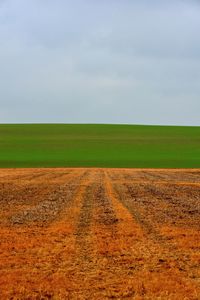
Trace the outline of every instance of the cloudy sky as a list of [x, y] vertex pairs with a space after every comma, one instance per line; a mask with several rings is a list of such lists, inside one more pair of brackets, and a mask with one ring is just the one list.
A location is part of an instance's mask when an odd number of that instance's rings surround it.
[[0, 123], [47, 122], [76, 123], [112, 123], [157, 124], [200, 125], [200, 2], [193, 0], [70, 0], [0, 0]]

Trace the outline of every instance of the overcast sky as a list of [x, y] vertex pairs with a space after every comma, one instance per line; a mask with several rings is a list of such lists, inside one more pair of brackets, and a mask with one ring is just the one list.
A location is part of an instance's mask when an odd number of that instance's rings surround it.
[[91, 0], [0, 0], [0, 123], [47, 122], [76, 123], [111, 123], [156, 124], [200, 125], [200, 2], [192, 0]]

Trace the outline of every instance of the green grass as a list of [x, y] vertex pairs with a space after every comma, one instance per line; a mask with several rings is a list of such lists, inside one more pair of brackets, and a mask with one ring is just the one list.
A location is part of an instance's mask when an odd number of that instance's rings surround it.
[[0, 125], [0, 167], [130, 167], [175, 168], [200, 168], [200, 127], [156, 126], [122, 125], [83, 125], [43, 124], [3, 125]]

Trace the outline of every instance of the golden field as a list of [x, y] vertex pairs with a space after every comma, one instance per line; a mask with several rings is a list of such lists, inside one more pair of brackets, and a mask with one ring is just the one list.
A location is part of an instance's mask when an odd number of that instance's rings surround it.
[[200, 171], [196, 169], [171, 169], [167, 170], [157, 169], [71, 169], [67, 168], [43, 169], [0, 169], [0, 299], [178, 299], [200, 299]]

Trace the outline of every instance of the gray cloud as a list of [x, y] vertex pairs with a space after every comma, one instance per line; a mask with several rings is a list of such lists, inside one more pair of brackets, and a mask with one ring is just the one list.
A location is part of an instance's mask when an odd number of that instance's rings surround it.
[[200, 112], [200, 41], [198, 34], [200, 27], [200, 6], [197, 1], [176, 0], [172, 1], [129, 1], [106, 1], [78, 0], [72, 1], [34, 0], [5, 0], [0, 3], [0, 122], [70, 122], [172, 124], [200, 125], [199, 110]]

